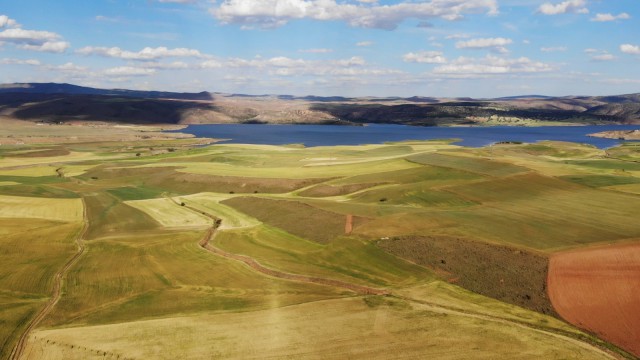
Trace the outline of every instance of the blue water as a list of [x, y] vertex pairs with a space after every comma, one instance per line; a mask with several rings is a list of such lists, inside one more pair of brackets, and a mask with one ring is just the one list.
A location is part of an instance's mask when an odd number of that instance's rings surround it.
[[307, 125], [267, 125], [245, 124], [215, 124], [213, 125], [191, 125], [184, 129], [177, 131], [192, 134], [196, 136], [223, 139], [228, 143], [263, 144], [279, 145], [286, 144], [303, 144], [308, 147], [319, 146], [373, 144], [396, 141], [442, 139], [461, 139], [455, 144], [472, 147], [480, 147], [503, 141], [513, 141], [529, 143], [545, 140], [563, 141], [590, 144], [600, 148], [608, 148], [620, 144], [621, 140], [588, 137], [587, 134], [613, 130], [640, 130], [640, 125], [563, 126], [532, 127], [417, 127], [400, 125], [376, 124], [365, 126]]

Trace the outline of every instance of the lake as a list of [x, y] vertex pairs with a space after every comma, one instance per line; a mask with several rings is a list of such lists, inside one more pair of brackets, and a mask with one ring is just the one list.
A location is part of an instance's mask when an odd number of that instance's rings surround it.
[[607, 139], [588, 137], [591, 133], [614, 130], [640, 130], [640, 125], [559, 126], [529, 127], [498, 126], [492, 127], [419, 127], [385, 124], [372, 124], [365, 126], [311, 125], [269, 125], [247, 124], [212, 124], [210, 125], [191, 125], [177, 132], [189, 133], [199, 137], [206, 137], [224, 139], [226, 143], [267, 144], [275, 145], [292, 144], [303, 144], [308, 147], [319, 146], [371, 144], [410, 140], [455, 139], [461, 139], [455, 144], [472, 147], [480, 147], [499, 142], [508, 141], [532, 143], [544, 140], [562, 141], [591, 144], [599, 148], [606, 148], [615, 146], [623, 141], [615, 139]]

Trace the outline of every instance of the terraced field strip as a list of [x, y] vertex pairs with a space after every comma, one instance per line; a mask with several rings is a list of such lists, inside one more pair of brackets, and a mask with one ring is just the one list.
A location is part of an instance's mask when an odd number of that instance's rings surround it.
[[21, 359], [24, 350], [29, 336], [32, 330], [36, 328], [39, 324], [50, 312], [61, 298], [62, 292], [62, 284], [70, 268], [78, 261], [85, 251], [85, 246], [83, 240], [84, 236], [88, 229], [88, 222], [84, 200], [83, 200], [83, 213], [84, 223], [83, 227], [76, 238], [76, 243], [78, 247], [78, 251], [67, 262], [54, 276], [54, 281], [53, 292], [51, 298], [34, 318], [32, 318], [29, 324], [19, 339], [10, 356], [10, 360], [16, 360]]
[[265, 267], [256, 260], [248, 256], [230, 253], [214, 246], [210, 243], [215, 235], [217, 228], [221, 225], [221, 220], [214, 216], [205, 212], [187, 205], [182, 205], [172, 198], [170, 198], [175, 204], [199, 213], [212, 219], [214, 224], [207, 232], [199, 244], [204, 249], [219, 256], [241, 262], [258, 272], [270, 276], [287, 280], [318, 284], [343, 288], [353, 291], [360, 294], [373, 295], [387, 295], [391, 293], [387, 290], [374, 288], [345, 282], [337, 280], [303, 275], [285, 272]]

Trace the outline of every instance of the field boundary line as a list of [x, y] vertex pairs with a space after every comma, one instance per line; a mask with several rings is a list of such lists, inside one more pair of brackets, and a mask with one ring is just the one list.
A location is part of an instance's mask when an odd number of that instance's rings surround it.
[[89, 227], [89, 222], [87, 217], [86, 204], [82, 197], [83, 209], [83, 226], [76, 237], [75, 240], [78, 250], [54, 276], [53, 294], [42, 309], [38, 312], [36, 316], [32, 318], [29, 324], [23, 332], [8, 358], [14, 360], [19, 360], [24, 352], [29, 335], [51, 311], [60, 299], [62, 295], [62, 285], [67, 274], [70, 269], [79, 259], [85, 253], [84, 237]]
[[614, 351], [591, 339], [579, 338], [578, 334], [574, 334], [558, 329], [554, 329], [525, 322], [506, 318], [449, 307], [397, 294], [385, 289], [379, 289], [337, 280], [284, 272], [266, 267], [251, 257], [244, 255], [230, 253], [210, 244], [217, 233], [217, 229], [220, 225], [222, 220], [210, 214], [180, 203], [169, 197], [176, 205], [185, 207], [209, 217], [213, 221], [213, 225], [207, 231], [198, 244], [204, 250], [219, 256], [241, 262], [255, 271], [274, 277], [287, 280], [331, 286], [343, 288], [353, 291], [362, 295], [381, 295], [416, 303], [426, 306], [439, 313], [447, 313], [505, 324], [523, 328], [560, 339], [589, 350], [597, 352], [611, 359], [626, 359], [626, 355]]

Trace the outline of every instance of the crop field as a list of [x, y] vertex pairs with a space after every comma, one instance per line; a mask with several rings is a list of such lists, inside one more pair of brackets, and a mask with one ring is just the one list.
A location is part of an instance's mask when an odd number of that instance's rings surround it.
[[[0, 359], [257, 358], [436, 358], [441, 359], [492, 358], [597, 359], [634, 358], [636, 326], [633, 298], [637, 275], [618, 276], [600, 291], [568, 276], [592, 270], [604, 277], [640, 267], [640, 260], [627, 251], [597, 256], [589, 249], [635, 249], [640, 238], [640, 169], [635, 166], [639, 148], [627, 145], [605, 151], [570, 143], [504, 144], [475, 149], [451, 145], [446, 141], [396, 143], [380, 145], [319, 147], [222, 144], [196, 147], [198, 140], [158, 139], [118, 142], [106, 140], [95, 142], [0, 147]], [[607, 328], [585, 322], [596, 305]], [[558, 292], [553, 280], [570, 284]], [[622, 342], [619, 333], [631, 334]]]

